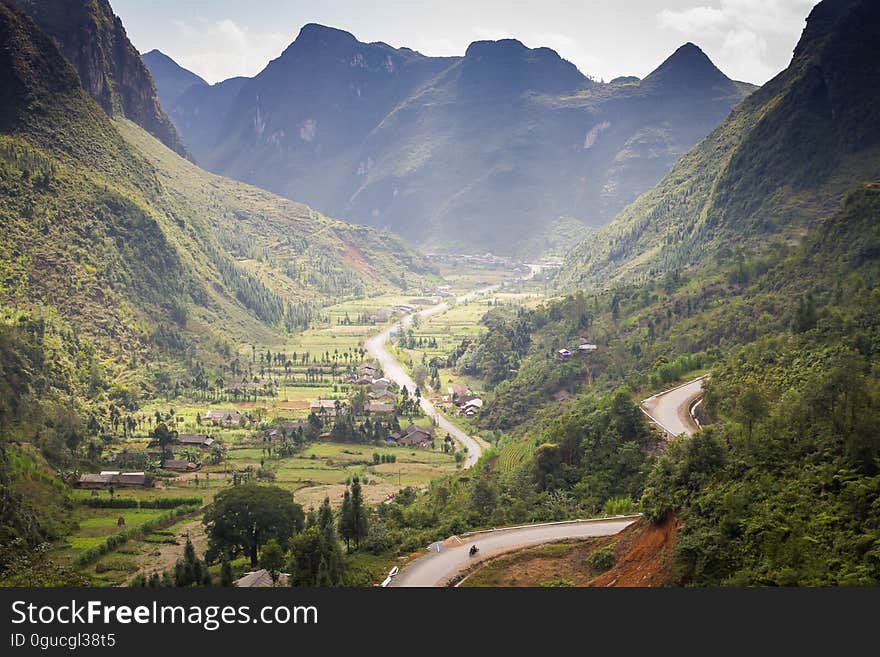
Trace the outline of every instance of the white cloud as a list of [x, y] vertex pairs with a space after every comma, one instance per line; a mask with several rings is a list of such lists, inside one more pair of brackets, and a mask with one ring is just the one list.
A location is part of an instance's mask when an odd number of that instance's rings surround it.
[[779, 43], [782, 35], [796, 40], [803, 26], [803, 19], [817, 0], [717, 0], [711, 5], [698, 5], [680, 10], [664, 9], [658, 13], [657, 19], [661, 28], [677, 30], [691, 40], [711, 50], [718, 65], [731, 77], [756, 82], [764, 82], [780, 70], [779, 62], [791, 53], [770, 48], [769, 42]]
[[188, 52], [177, 57], [169, 53], [182, 66], [198, 74], [212, 84], [236, 75], [253, 76], [262, 70], [270, 60], [278, 56], [296, 36], [274, 32], [257, 32], [241, 26], [230, 18], [215, 21], [197, 20], [193, 22], [172, 21], [179, 41], [186, 44]]
[[721, 10], [707, 6], [698, 6], [680, 11], [675, 11], [663, 8], [658, 17], [661, 27], [675, 29], [684, 33], [718, 32], [728, 21], [728, 16]]
[[553, 49], [563, 58], [575, 64], [584, 75], [595, 75], [597, 71], [603, 69], [604, 61], [583, 47], [583, 40], [572, 37], [566, 34], [554, 32], [541, 32], [527, 35], [528, 45], [535, 47], [544, 46]]

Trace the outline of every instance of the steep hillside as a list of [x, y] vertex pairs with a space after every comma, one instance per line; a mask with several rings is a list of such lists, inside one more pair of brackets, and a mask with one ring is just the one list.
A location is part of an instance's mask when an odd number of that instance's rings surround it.
[[84, 88], [109, 115], [127, 117], [158, 138], [170, 148], [183, 155], [188, 154], [176, 130], [160, 105], [154, 83], [138, 52], [129, 41], [121, 21], [113, 12], [108, 0], [10, 0], [29, 15], [52, 39], [78, 72]]
[[582, 243], [570, 256], [559, 280], [564, 287], [594, 284], [610, 279], [647, 277], [719, 257], [724, 258], [741, 249], [758, 249], [799, 238], [803, 231], [831, 213], [855, 182], [880, 178], [880, 121], [877, 110], [880, 93], [876, 63], [880, 58], [880, 6], [857, 0], [837, 0], [820, 3], [812, 12], [789, 67], [738, 106], [728, 119], [676, 164], [660, 184], [623, 211], [614, 222]]
[[3, 3], [0, 77], [7, 92], [0, 115], [0, 152], [3, 218], [0, 248], [3, 275], [0, 300], [8, 309], [58, 317], [81, 337], [93, 339], [110, 367], [124, 371], [155, 350], [177, 357], [220, 359], [218, 340], [263, 339], [304, 326], [325, 301], [394, 287], [419, 278], [408, 267], [425, 272], [400, 241], [364, 228], [326, 219], [307, 207], [204, 172], [171, 152], [128, 120], [117, 119], [115, 125], [83, 91], [76, 73], [45, 34], [10, 6]]
[[160, 51], [155, 49], [142, 55], [142, 60], [149, 70], [154, 81], [158, 95], [164, 105], [172, 106], [176, 103], [183, 93], [193, 86], [208, 86], [207, 82], [197, 75], [181, 67], [169, 57]]
[[[620, 489], [608, 500], [609, 482], [627, 482], [627, 490], [640, 492], [640, 508], [657, 524], [676, 516], [681, 522], [672, 556], [677, 580], [696, 585], [876, 585], [880, 580], [880, 426], [880, 379], [876, 365], [880, 354], [880, 190], [876, 168], [878, 107], [876, 78], [878, 10], [869, 0], [825, 0], [814, 9], [790, 69], [743, 103], [724, 126], [687, 157], [659, 187], [636, 204], [654, 201], [653, 211], [631, 226], [635, 244], [655, 244], [656, 251], [620, 248], [614, 260], [602, 261], [583, 278], [568, 276], [587, 288], [535, 310], [488, 314], [486, 337], [467, 347], [477, 354], [502, 335], [508, 340], [500, 379], [479, 420], [483, 428], [503, 432], [493, 480], [500, 498], [516, 490], [520, 499], [548, 489], [559, 505], [628, 507]], [[706, 372], [703, 430], [692, 437], [678, 437], [650, 455], [629, 440], [602, 458], [608, 434], [591, 411], [597, 400], [638, 399]], [[697, 225], [704, 238], [663, 231], [688, 225], [683, 210], [688, 199], [702, 204]], [[584, 336], [598, 349], [566, 359], [554, 357], [560, 347], [574, 348]], [[661, 267], [660, 252], [678, 254], [677, 266]], [[627, 479], [605, 467], [630, 467]], [[621, 574], [639, 575], [623, 561]]]
[[192, 89], [168, 109], [198, 161], [210, 169], [307, 202], [331, 214], [390, 229], [411, 240], [439, 249], [534, 254], [555, 247], [563, 249], [582, 238], [588, 227], [601, 225], [662, 177], [678, 156], [707, 134], [752, 87], [729, 80], [693, 44], [684, 45], [644, 81], [625, 79], [604, 85], [591, 80], [549, 48], [530, 49], [515, 40], [474, 42], [460, 58], [429, 58], [407, 49], [358, 42], [350, 33], [308, 24], [289, 48], [251, 81]]

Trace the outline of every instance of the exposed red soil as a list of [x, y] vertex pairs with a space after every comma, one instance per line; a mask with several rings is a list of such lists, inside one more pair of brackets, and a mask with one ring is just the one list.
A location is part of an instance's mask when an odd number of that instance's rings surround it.
[[345, 261], [357, 271], [363, 274], [374, 276], [375, 272], [360, 250], [353, 246], [349, 245], [345, 253]]
[[[657, 525], [641, 519], [617, 535], [567, 542], [556, 550], [544, 549], [540, 546], [522, 549], [490, 559], [463, 580], [462, 586], [534, 587], [556, 582], [568, 582], [568, 586], [649, 587], [674, 586], [679, 583], [674, 571], [672, 553], [680, 521], [674, 518]], [[608, 571], [598, 574], [590, 564], [590, 554], [607, 545], [614, 545], [616, 564]]]
[[614, 537], [617, 541], [615, 551], [617, 558], [615, 565], [609, 570], [590, 581], [588, 586], [623, 587], [654, 587], [676, 585], [677, 579], [674, 574], [672, 553], [680, 524], [680, 519], [672, 517], [659, 524], [654, 524], [641, 519]]

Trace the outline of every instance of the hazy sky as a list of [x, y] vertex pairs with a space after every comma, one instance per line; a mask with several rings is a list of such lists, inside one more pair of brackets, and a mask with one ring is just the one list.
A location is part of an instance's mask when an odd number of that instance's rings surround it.
[[530, 47], [549, 46], [577, 65], [584, 74], [607, 80], [620, 75], [645, 76], [680, 45], [690, 40], [700, 46], [722, 71], [732, 78], [762, 84], [787, 66], [814, 0], [546, 0], [523, 2], [512, 0], [323, 0], [110, 0], [135, 46], [143, 53], [156, 47], [212, 83], [237, 75], [253, 76], [294, 40], [303, 24], [314, 22], [345, 29], [364, 42], [383, 41], [396, 47], [407, 46], [428, 55], [461, 55], [473, 40], [515, 37]]

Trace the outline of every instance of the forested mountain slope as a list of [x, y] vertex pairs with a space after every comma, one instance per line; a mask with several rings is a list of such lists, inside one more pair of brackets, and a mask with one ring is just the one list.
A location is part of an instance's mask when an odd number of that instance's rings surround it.
[[858, 182], [880, 178], [880, 88], [877, 65], [880, 60], [880, 5], [852, 0], [819, 3], [811, 14], [789, 67], [736, 107], [728, 119], [685, 156], [657, 186], [624, 210], [610, 225], [584, 241], [570, 255], [558, 281], [563, 286], [593, 285], [615, 279], [643, 279], [712, 259], [732, 257], [734, 250], [759, 250], [785, 242], [792, 242], [835, 210], [842, 199]]
[[[51, 476], [38, 478], [22, 446], [8, 464], [7, 441], [35, 446], [57, 470], [77, 466], [76, 450], [113, 405], [133, 409], [151, 395], [196, 385], [234, 355], [242, 342], [271, 343], [305, 327], [323, 305], [337, 299], [420, 284], [429, 271], [398, 238], [327, 218], [305, 206], [203, 171], [173, 152], [128, 119], [110, 117], [84, 90], [77, 72], [48, 35], [7, 0], [0, 1], [0, 180], [0, 486], [0, 537], [3, 547], [31, 546], [54, 531], [19, 494], [24, 483], [38, 480], [30, 494], [63, 497]], [[0, 563], [11, 556], [2, 551]]]
[[[880, 581], [880, 372], [880, 185], [876, 169], [878, 99], [877, 4], [866, 0], [826, 0], [815, 7], [789, 69], [735, 110], [732, 119], [678, 164], [677, 171], [612, 224], [627, 230], [635, 208], [651, 200], [657, 208], [633, 225], [633, 248], [590, 260], [585, 244], [578, 277], [563, 269], [560, 275], [573, 292], [534, 310], [493, 308], [483, 320], [488, 332], [451, 355], [449, 362], [489, 381], [495, 389], [479, 420], [484, 430], [498, 437], [497, 454], [483, 464], [482, 477], [456, 499], [472, 524], [568, 517], [640, 507], [651, 520], [679, 519], [673, 583], [703, 585], [877, 585]], [[655, 444], [633, 402], [706, 372], [709, 376], [701, 411], [703, 431]], [[680, 205], [690, 199], [702, 209], [692, 234], [663, 231], [690, 225]], [[563, 346], [575, 351], [581, 338], [597, 345], [597, 350], [565, 359], [557, 356]], [[661, 261], [665, 249], [679, 254], [680, 260]], [[774, 229], [764, 218], [781, 218]]]
[[121, 21], [113, 12], [108, 0], [11, 0], [31, 17], [54, 42], [78, 72], [83, 87], [99, 104], [108, 115], [129, 118], [179, 153], [186, 156], [187, 152], [176, 130], [162, 108], [152, 79], [138, 52], [129, 41]]

